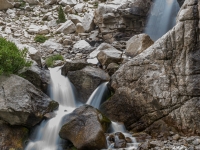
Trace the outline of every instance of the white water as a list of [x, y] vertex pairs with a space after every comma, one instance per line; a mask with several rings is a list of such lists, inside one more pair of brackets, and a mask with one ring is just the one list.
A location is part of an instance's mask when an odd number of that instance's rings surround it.
[[109, 89], [108, 91], [107, 84], [109, 82], [104, 82], [106, 83], [103, 83], [95, 89], [95, 90], [91, 95], [86, 103], [87, 104], [92, 106], [96, 108], [99, 108], [101, 103], [102, 103], [102, 100], [104, 100], [106, 95], [110, 94], [109, 93]]
[[57, 111], [53, 112], [55, 113], [55, 117], [49, 120], [45, 121], [42, 122], [35, 130], [32, 139], [27, 146], [25, 150], [62, 150], [62, 147], [60, 146], [61, 140], [59, 137], [59, 131], [61, 127], [61, 121], [64, 115], [65, 115], [71, 112], [75, 109], [78, 104], [75, 100], [75, 98], [72, 86], [68, 79], [60, 74], [62, 73], [58, 67], [56, 68], [50, 69], [51, 77], [51, 83], [49, 88], [50, 98], [58, 102], [59, 102], [60, 105]]
[[149, 35], [154, 41], [161, 37], [162, 36], [174, 26], [176, 22], [176, 17], [178, 12], [180, 8], [178, 3], [177, 0], [154, 0], [154, 3], [152, 8], [151, 11], [147, 24], [145, 31], [145, 33]]

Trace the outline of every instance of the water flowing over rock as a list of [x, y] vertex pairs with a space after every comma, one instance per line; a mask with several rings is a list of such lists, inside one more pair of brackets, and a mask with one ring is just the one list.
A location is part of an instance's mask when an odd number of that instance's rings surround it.
[[178, 15], [176, 26], [166, 34], [158, 40], [153, 45], [124, 65], [112, 76], [111, 83], [111, 87], [116, 91], [112, 98], [104, 103], [102, 107], [106, 115], [113, 120], [124, 122], [127, 129], [135, 131], [141, 131], [147, 129], [150, 125], [156, 127], [155, 125], [158, 120], [162, 120], [166, 124], [174, 128], [179, 132], [189, 135], [200, 135], [200, 113], [199, 115], [200, 107], [199, 83], [200, 77], [200, 61], [199, 57], [200, 53], [199, 40], [199, 19], [200, 13], [199, 1], [195, 0], [186, 0]]
[[43, 118], [45, 114], [52, 111], [58, 107], [58, 103], [54, 101], [50, 101], [52, 100], [46, 95], [32, 85], [31, 83], [24, 79], [18, 76], [14, 75], [10, 75], [9, 77], [1, 76], [0, 77], [0, 86], [1, 84], [0, 93], [0, 118], [5, 121], [11, 125], [21, 125], [29, 127], [31, 127], [35, 125], [40, 122]]
[[102, 149], [107, 147], [106, 139], [104, 133], [107, 129], [111, 121], [104, 116], [96, 109], [91, 106], [87, 105], [85, 105], [80, 107], [75, 110], [69, 115], [65, 116], [63, 119], [63, 125], [61, 129], [59, 134], [61, 138], [71, 141], [77, 149], [82, 150], [91, 150]]
[[136, 56], [145, 50], [149, 47], [154, 43], [151, 39], [147, 34], [138, 34], [140, 35], [136, 35], [134, 36], [126, 42], [126, 47], [125, 54], [128, 56], [134, 57]]
[[107, 4], [99, 4], [98, 7], [95, 12], [95, 23], [99, 26], [100, 30], [100, 36], [107, 42], [113, 43], [114, 39], [119, 40], [124, 40], [128, 39], [134, 35], [137, 34], [142, 33], [144, 29], [147, 15], [151, 6], [151, 0], [144, 0], [124, 1], [120, 1], [114, 0], [116, 1], [107, 2]]
[[101, 69], [99, 68], [95, 68], [90, 66], [86, 66], [86, 67], [80, 70], [74, 71], [68, 71], [68, 73], [67, 75], [70, 80], [74, 85], [79, 93], [81, 97], [83, 102], [85, 102], [87, 101], [89, 97], [96, 88], [102, 83], [106, 81], [109, 81], [110, 78], [108, 74]]

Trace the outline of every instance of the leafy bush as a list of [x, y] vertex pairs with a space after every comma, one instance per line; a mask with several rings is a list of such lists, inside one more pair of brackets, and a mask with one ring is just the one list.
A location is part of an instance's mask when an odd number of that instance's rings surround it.
[[64, 12], [62, 8], [62, 6], [60, 6], [58, 10], [58, 18], [57, 23], [64, 23], [66, 20]]
[[17, 74], [19, 70], [25, 67], [29, 67], [31, 65], [31, 61], [27, 61], [26, 58], [26, 54], [27, 56], [28, 51], [27, 49], [19, 50], [15, 44], [3, 38], [0, 38], [0, 75], [3, 74], [7, 74], [5, 75], [12, 74]]
[[62, 55], [56, 54], [58, 55], [54, 55], [49, 57], [45, 60], [46, 65], [49, 67], [53, 67], [55, 61], [58, 60], [64, 60], [64, 59]]
[[43, 35], [36, 35], [34, 39], [36, 41], [34, 42], [44, 43], [48, 38]]

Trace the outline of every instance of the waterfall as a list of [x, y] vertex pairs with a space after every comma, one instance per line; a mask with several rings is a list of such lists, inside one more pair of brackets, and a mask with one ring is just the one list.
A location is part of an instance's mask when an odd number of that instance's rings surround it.
[[51, 80], [51, 82], [49, 86], [49, 91], [48, 91], [50, 98], [60, 103], [58, 110], [54, 112], [54, 118], [48, 120], [44, 120], [34, 131], [30, 141], [27, 146], [25, 150], [62, 150], [62, 148], [60, 145], [62, 140], [59, 137], [59, 131], [61, 127], [61, 121], [64, 115], [68, 114], [74, 110], [77, 107], [78, 103], [76, 102], [74, 93], [73, 88], [68, 78], [61, 75], [61, 70], [57, 67], [55, 68], [50, 68]]
[[155, 41], [156, 40], [162, 36], [174, 26], [176, 22], [176, 17], [178, 12], [180, 8], [178, 3], [177, 0], [154, 0], [154, 3], [152, 7], [145, 31], [145, 33], [149, 35], [151, 38], [151, 39]]
[[102, 83], [99, 87], [97, 87], [93, 93], [91, 95], [86, 103], [87, 104], [92, 106], [96, 108], [99, 108], [101, 103], [102, 103], [103, 99], [104, 101], [108, 95], [110, 95], [109, 91], [107, 87], [107, 83], [109, 82], [104, 82], [106, 83]]

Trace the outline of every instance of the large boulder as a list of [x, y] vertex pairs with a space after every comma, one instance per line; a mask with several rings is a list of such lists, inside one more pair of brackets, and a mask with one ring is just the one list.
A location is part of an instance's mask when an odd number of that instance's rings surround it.
[[95, 26], [94, 21], [94, 14], [92, 13], [85, 13], [85, 14], [82, 21], [83, 27], [85, 31], [86, 32], [90, 32], [90, 31], [94, 30]]
[[4, 10], [7, 9], [15, 7], [14, 6], [10, 1], [6, 0], [0, 0], [0, 5], [1, 3], [0, 8], [0, 10]]
[[126, 42], [126, 47], [125, 54], [128, 56], [134, 57], [139, 54], [141, 53], [149, 47], [154, 43], [151, 39], [147, 34], [138, 34], [140, 35], [136, 35], [134, 36]]
[[21, 76], [30, 82], [39, 89], [46, 93], [48, 88], [48, 84], [50, 83], [50, 74], [49, 70], [48, 70], [44, 68], [40, 68], [35, 64], [34, 63], [31, 67], [23, 69], [20, 73]]
[[80, 52], [86, 54], [92, 51], [92, 47], [91, 46], [88, 42], [84, 40], [79, 40], [81, 41], [78, 41], [74, 44], [72, 49], [75, 53]]
[[27, 128], [23, 127], [15, 126], [11, 126], [0, 120], [0, 148], [3, 150], [15, 150], [15, 149], [19, 150], [23, 150], [25, 146], [25, 142], [27, 139], [29, 134], [29, 130]]
[[61, 69], [61, 74], [65, 76], [67, 75], [68, 71], [73, 71], [80, 70], [87, 66], [89, 64], [83, 59], [79, 60], [67, 61]]
[[147, 16], [152, 4], [152, 0], [144, 0], [124, 1], [118, 1], [114, 0], [116, 1], [111, 1], [105, 5], [104, 3], [99, 4], [97, 9], [95, 11], [95, 17], [94, 21], [95, 23], [100, 29], [99, 37], [101, 37], [107, 42], [111, 43], [115, 40], [127, 40], [131, 37], [136, 34], [139, 34], [143, 32], [145, 27], [146, 21]]
[[110, 80], [110, 78], [108, 74], [99, 68], [95, 68], [90, 66], [86, 66], [86, 67], [80, 70], [74, 71], [68, 71], [68, 73], [67, 75], [69, 79], [73, 84], [75, 86], [81, 97], [83, 102], [85, 102], [87, 101], [89, 97], [96, 88], [102, 83]]
[[75, 24], [70, 20], [67, 21], [60, 26], [56, 31], [58, 33], [63, 33], [67, 35], [68, 34], [75, 32], [76, 28]]
[[35, 125], [41, 121], [46, 113], [48, 113], [52, 111], [58, 107], [58, 103], [54, 101], [53, 101], [46, 95], [41, 91], [39, 90], [29, 82], [26, 80], [16, 75], [11, 75], [8, 77], [4, 76], [0, 76], [0, 86], [1, 84], [0, 93], [0, 118], [11, 125], [20, 125], [24, 126], [31, 127]]
[[77, 149], [82, 150], [93, 150], [106, 148], [107, 146], [106, 138], [104, 134], [109, 126], [110, 122], [111, 121], [104, 116], [96, 109], [91, 106], [87, 105], [85, 105], [80, 107], [75, 110], [69, 115], [65, 116], [63, 119], [63, 125], [59, 133], [60, 137], [67, 140], [70, 140]]
[[200, 1], [192, 0], [186, 0], [178, 14], [176, 26], [166, 34], [155, 42], [153, 45], [140, 54], [135, 57], [130, 61], [125, 64], [112, 76], [111, 85], [115, 92], [111, 99], [103, 104], [102, 109], [107, 116], [113, 120], [117, 121], [124, 122], [127, 129], [135, 131], [141, 131], [147, 129], [150, 125], [155, 126], [156, 121], [162, 120], [167, 125], [173, 127], [177, 132], [189, 135], [200, 135], [200, 82], [200, 59], [199, 57], [200, 53], [199, 28], [200, 6], [199, 8]]

